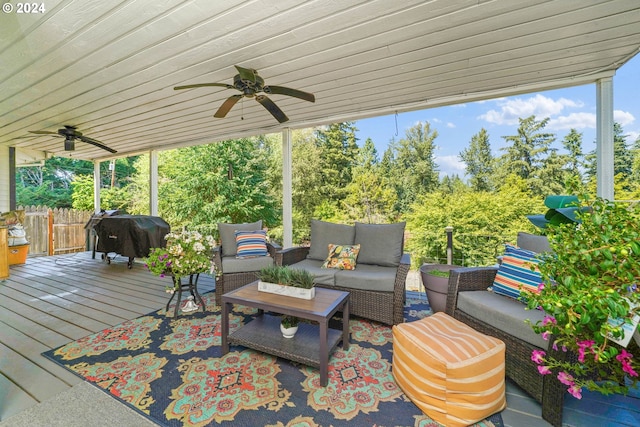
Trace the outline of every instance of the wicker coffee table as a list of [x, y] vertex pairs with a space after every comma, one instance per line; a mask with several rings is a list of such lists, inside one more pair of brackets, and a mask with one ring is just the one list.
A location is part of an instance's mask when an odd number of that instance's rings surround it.
[[[349, 293], [321, 288], [316, 288], [315, 299], [307, 300], [258, 291], [258, 281], [222, 295], [222, 355], [228, 353], [230, 344], [240, 345], [320, 369], [320, 384], [324, 387], [328, 382], [328, 357], [342, 340], [344, 351], [349, 349]], [[261, 311], [254, 319], [229, 335], [229, 315], [232, 303], [257, 308]], [[300, 322], [297, 334], [292, 338], [284, 338], [279, 329], [280, 317], [264, 313], [271, 312], [294, 316], [317, 323]], [[339, 309], [343, 312], [342, 331], [328, 327], [329, 320]]]

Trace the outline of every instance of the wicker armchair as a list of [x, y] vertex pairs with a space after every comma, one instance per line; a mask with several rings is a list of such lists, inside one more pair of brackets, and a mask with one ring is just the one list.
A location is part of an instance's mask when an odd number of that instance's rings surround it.
[[[223, 294], [237, 289], [258, 279], [258, 272], [261, 267], [248, 268], [252, 271], [243, 271], [225, 272], [223, 266], [222, 246], [214, 248], [214, 261], [216, 272], [216, 276], [215, 297], [217, 305], [221, 305], [221, 298]], [[267, 248], [269, 252], [269, 256], [270, 260], [264, 260], [270, 265], [274, 265], [277, 252], [282, 248], [275, 243], [267, 242]], [[247, 260], [255, 265], [255, 260]]]
[[[563, 401], [565, 390], [559, 381], [552, 375], [542, 375], [537, 371], [537, 366], [531, 359], [532, 351], [539, 348], [510, 334], [508, 330], [494, 327], [460, 310], [457, 305], [459, 292], [467, 291], [488, 292], [487, 288], [492, 284], [497, 271], [497, 267], [480, 267], [478, 268], [460, 268], [451, 271], [447, 300], [446, 313], [479, 331], [502, 340], [506, 346], [506, 375], [541, 404], [542, 408], [542, 418], [557, 427], [562, 426], [562, 419]], [[542, 350], [560, 355], [551, 348], [551, 339], [548, 348], [542, 348]]]
[[240, 259], [236, 258], [236, 231], [253, 231], [262, 229], [262, 220], [251, 223], [234, 224], [220, 223], [218, 225], [219, 237], [221, 245], [214, 249], [214, 262], [216, 273], [216, 285], [215, 290], [216, 304], [220, 306], [222, 295], [254, 281], [258, 279], [257, 273], [264, 267], [274, 265], [276, 253], [282, 248], [274, 243], [267, 242], [267, 248], [269, 255], [250, 258]]

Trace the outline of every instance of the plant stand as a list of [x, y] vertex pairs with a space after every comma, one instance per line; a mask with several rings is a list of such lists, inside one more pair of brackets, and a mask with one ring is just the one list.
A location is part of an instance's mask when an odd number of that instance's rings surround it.
[[203, 313], [205, 312], [205, 304], [201, 296], [197, 290], [197, 282], [199, 277], [199, 273], [194, 275], [190, 275], [188, 283], [182, 283], [181, 277], [172, 276], [173, 281], [174, 285], [174, 291], [166, 306], [166, 312], [168, 312], [170, 304], [175, 296], [178, 295], [175, 308], [173, 317], [177, 317], [182, 297], [182, 292], [187, 289], [195, 301], [201, 305]]
[[445, 271], [449, 271], [456, 268], [460, 268], [461, 266], [445, 264], [423, 264], [420, 268], [421, 279], [425, 288], [428, 302], [431, 308], [434, 313], [445, 311], [448, 289], [448, 277], [440, 277], [429, 273], [434, 270]]

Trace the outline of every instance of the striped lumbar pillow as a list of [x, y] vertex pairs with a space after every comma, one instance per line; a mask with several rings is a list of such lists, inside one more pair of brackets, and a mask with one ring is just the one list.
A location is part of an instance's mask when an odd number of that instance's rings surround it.
[[520, 299], [522, 289], [537, 293], [539, 292], [539, 286], [542, 281], [538, 266], [540, 261], [537, 253], [512, 246], [507, 244], [505, 247], [505, 252], [492, 286], [494, 292], [503, 295], [516, 299]]
[[236, 230], [235, 234], [237, 249], [236, 258], [247, 258], [264, 256], [268, 255], [266, 244], [266, 231], [262, 230], [250, 231], [244, 231]]

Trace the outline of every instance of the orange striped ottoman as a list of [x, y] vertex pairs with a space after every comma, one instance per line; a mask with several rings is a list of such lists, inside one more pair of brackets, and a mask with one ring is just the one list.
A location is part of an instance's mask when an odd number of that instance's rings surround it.
[[393, 326], [393, 375], [397, 383], [408, 397], [427, 415], [445, 426], [468, 426], [506, 408], [505, 389], [505, 344], [497, 339], [480, 333], [444, 313], [440, 312], [418, 321]]

